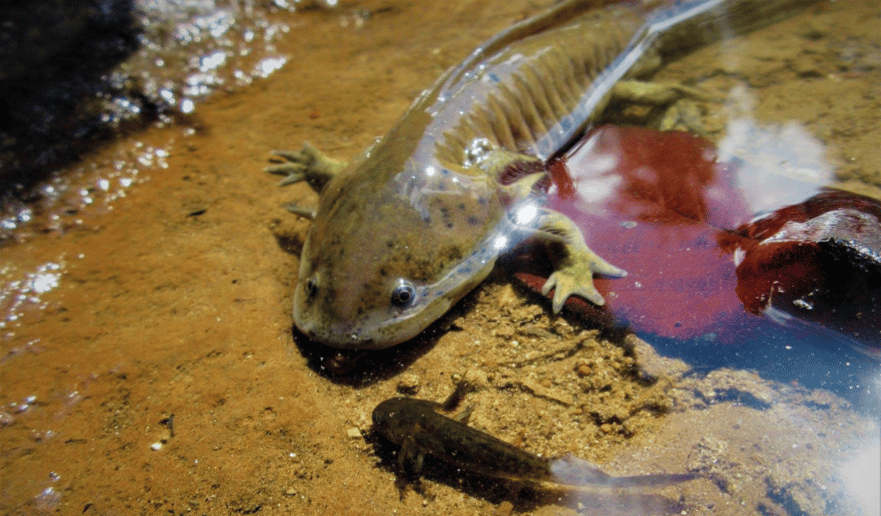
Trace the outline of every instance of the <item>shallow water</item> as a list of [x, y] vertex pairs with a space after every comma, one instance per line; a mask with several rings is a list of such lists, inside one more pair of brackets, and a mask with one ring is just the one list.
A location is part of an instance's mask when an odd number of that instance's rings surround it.
[[[139, 156], [120, 157], [119, 149], [167, 149], [118, 196], [60, 226], [37, 229], [0, 250], [3, 313], [0, 403], [3, 513], [230, 513], [358, 514], [417, 513], [484, 514], [509, 496], [509, 486], [466, 475], [428, 460], [422, 483], [400, 493], [395, 482], [395, 449], [370, 434], [370, 412], [380, 401], [400, 393], [438, 401], [450, 393], [455, 374], [475, 382], [473, 425], [535, 453], [558, 455], [570, 452], [596, 462], [612, 474], [700, 471], [708, 477], [643, 495], [523, 492], [512, 499], [515, 511], [542, 514], [632, 512], [708, 514], [878, 514], [879, 421], [873, 406], [881, 386], [877, 362], [862, 362], [858, 393], [805, 387], [799, 372], [779, 363], [745, 366], [733, 347], [730, 367], [692, 367], [670, 347], [660, 354], [634, 336], [601, 335], [572, 316], [550, 316], [549, 305], [512, 283], [502, 269], [416, 342], [346, 364], [291, 330], [292, 284], [307, 223], [279, 208], [283, 202], [315, 203], [315, 196], [304, 185], [280, 189], [262, 171], [269, 148], [297, 148], [304, 139], [335, 156], [352, 157], [388, 128], [424, 86], [487, 37], [547, 4], [471, 1], [434, 7], [403, 2], [371, 2], [285, 14], [292, 29], [277, 47], [289, 59], [281, 70], [238, 91], [216, 94], [180, 124], [150, 129], [97, 149], [71, 168], [98, 168], [109, 181], [120, 181]], [[876, 2], [829, 3], [743, 38], [707, 48], [661, 72], [660, 79], [698, 84], [717, 98], [702, 105], [708, 138], [723, 143], [731, 117], [748, 118], [764, 129], [794, 123], [825, 145], [819, 157], [845, 187], [881, 199], [880, 109], [881, 55]], [[804, 351], [803, 363], [830, 361], [833, 374], [860, 355]]]

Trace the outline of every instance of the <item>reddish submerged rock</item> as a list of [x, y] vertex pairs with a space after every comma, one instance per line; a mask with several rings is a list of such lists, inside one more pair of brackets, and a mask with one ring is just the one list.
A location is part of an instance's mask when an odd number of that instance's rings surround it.
[[[636, 331], [680, 340], [705, 339], [722, 342], [738, 342], [748, 333], [773, 331], [782, 325], [804, 332], [833, 330], [843, 339], [867, 346], [876, 356], [881, 348], [881, 208], [878, 200], [828, 188], [799, 204], [781, 207], [775, 212], [758, 216], [749, 209], [738, 176], [738, 164], [720, 162], [713, 146], [697, 136], [680, 132], [660, 132], [646, 128], [604, 126], [592, 132], [563, 159], [565, 166], [551, 166], [557, 188], [549, 195], [548, 206], [566, 214], [580, 225], [589, 246], [607, 260], [629, 272], [624, 279], [596, 278], [596, 286], [608, 302], [601, 308], [572, 297], [566, 306], [602, 324], [626, 326]], [[538, 269], [531, 260], [517, 275], [533, 288], [540, 288], [549, 271]]]
[[733, 234], [720, 234], [720, 246], [734, 254], [737, 277], [737, 293], [747, 311], [758, 314], [764, 313], [785, 321], [791, 317], [820, 324], [857, 340], [877, 345], [881, 342], [881, 315], [878, 310], [881, 299], [881, 204], [873, 199], [837, 190], [826, 190], [800, 204], [786, 207], [750, 223], [741, 225]]

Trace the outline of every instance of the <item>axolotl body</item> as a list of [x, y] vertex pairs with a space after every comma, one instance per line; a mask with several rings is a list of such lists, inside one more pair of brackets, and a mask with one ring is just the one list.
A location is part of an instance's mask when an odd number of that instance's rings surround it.
[[374, 410], [372, 416], [374, 429], [388, 440], [401, 446], [398, 458], [399, 469], [404, 470], [410, 462], [415, 473], [420, 473], [425, 455], [430, 455], [454, 466], [489, 477], [548, 486], [570, 486], [618, 488], [661, 487], [698, 478], [693, 473], [669, 474], [665, 473], [618, 477], [607, 474], [590, 462], [570, 454], [554, 458], [537, 456], [466, 424], [473, 405], [452, 419], [439, 412], [451, 408], [449, 404], [409, 398], [393, 398], [381, 402]]
[[604, 301], [593, 285], [593, 274], [621, 277], [627, 274], [589, 250], [577, 226], [565, 216], [542, 206], [544, 191], [537, 185], [546, 175], [546, 162], [571, 145], [587, 128], [598, 121], [611, 98], [655, 97], [670, 100], [670, 88], [654, 89], [644, 86], [634, 95], [632, 77], [645, 75], [673, 58], [727, 35], [752, 29], [809, 2], [797, 0], [707, 0], [683, 2], [647, 14], [631, 5], [596, 6], [607, 2], [568, 0], [547, 12], [513, 26], [485, 43], [418, 97], [388, 134], [350, 163], [344, 165], [326, 157], [308, 144], [299, 152], [277, 152], [286, 162], [268, 171], [289, 175], [284, 183], [307, 181], [320, 195], [317, 211], [298, 210], [313, 219], [303, 246], [294, 299], [294, 324], [312, 339], [334, 347], [352, 349], [381, 349], [412, 339], [488, 276], [499, 256], [527, 240], [553, 245], [554, 271], [542, 290], [546, 294], [553, 290], [552, 310], [559, 312], [568, 296], [577, 295], [601, 306]]

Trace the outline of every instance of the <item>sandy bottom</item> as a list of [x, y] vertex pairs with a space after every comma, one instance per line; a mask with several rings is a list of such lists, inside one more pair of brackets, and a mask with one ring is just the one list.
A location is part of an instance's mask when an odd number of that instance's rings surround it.
[[[390, 0], [298, 13], [287, 43], [290, 63], [271, 78], [202, 106], [190, 123], [132, 136], [146, 143], [174, 140], [167, 168], [156, 170], [108, 212], [66, 233], [47, 232], [0, 250], [7, 313], [0, 360], [1, 513], [8, 514], [487, 514], [493, 511], [538, 514], [758, 514], [769, 515], [878, 514], [878, 416], [860, 409], [861, 394], [804, 388], [796, 370], [786, 382], [766, 378], [761, 371], [696, 368], [677, 358], [663, 357], [635, 336], [603, 334], [567, 314], [552, 316], [548, 303], [522, 289], [501, 269], [417, 341], [388, 352], [344, 357], [306, 342], [292, 327], [290, 310], [299, 248], [309, 223], [283, 211], [282, 202], [315, 203], [306, 185], [279, 189], [261, 170], [271, 148], [297, 148], [304, 139], [335, 156], [351, 157], [390, 126], [418, 92], [487, 36], [542, 7], [526, 2], [465, 2], [434, 7]], [[708, 48], [662, 72], [662, 79], [695, 83], [718, 98], [700, 104], [708, 136], [717, 139], [725, 132], [725, 100], [734, 86], [746, 85], [749, 95], [727, 105], [747, 110], [765, 127], [795, 120], [827, 146], [826, 156], [846, 186], [877, 197], [881, 178], [881, 38], [878, 33], [879, 8], [873, 0], [829, 3], [744, 38]], [[375, 404], [398, 393], [440, 401], [462, 376], [478, 386], [466, 401], [476, 405], [471, 424], [532, 452], [548, 456], [574, 453], [617, 475], [696, 471], [705, 478], [655, 491], [574, 493], [520, 490], [427, 460], [421, 482], [396, 486], [395, 448], [372, 434], [370, 415]], [[100, 161], [103, 149], [83, 159]]]

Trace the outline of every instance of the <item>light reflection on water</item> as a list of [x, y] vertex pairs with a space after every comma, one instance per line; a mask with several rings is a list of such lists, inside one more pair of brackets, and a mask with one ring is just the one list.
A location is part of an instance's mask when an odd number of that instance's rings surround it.
[[880, 430], [876, 424], [874, 432], [870, 433], [867, 439], [852, 454], [852, 459], [844, 461], [839, 468], [839, 475], [853, 503], [853, 507], [860, 514], [868, 516], [878, 515], [881, 510], [881, 465], [881, 450], [878, 437]]
[[[6, 283], [0, 289], [0, 329], [10, 330], [21, 324], [21, 320], [29, 313], [38, 312], [47, 309], [47, 304], [43, 302], [41, 296], [57, 288], [65, 267], [65, 259], [62, 255], [57, 261], [48, 262], [37, 267], [34, 271], [21, 274], [13, 266], [7, 266], [0, 270], [0, 277], [8, 278]], [[19, 279], [10, 279], [17, 276]]]
[[[193, 116], [198, 104], [218, 91], [235, 91], [251, 85], [255, 79], [265, 79], [285, 65], [289, 59], [276, 48], [276, 43], [290, 31], [292, 19], [279, 16], [278, 9], [293, 12], [300, 8], [301, 2], [277, 5], [277, 9], [248, 0], [203, 0], [197, 1], [140, 0], [136, 2], [135, 13], [144, 30], [139, 36], [140, 48], [110, 74], [108, 80], [118, 85], [135, 84], [138, 97], [119, 95], [110, 99], [111, 107], [101, 115], [102, 123], [111, 128], [123, 126], [126, 120], [147, 116], [142, 111], [143, 97], [158, 105], [160, 114], [155, 126], [175, 124], [174, 114]], [[26, 202], [9, 199], [0, 215], [0, 240], [26, 240], [32, 237], [30, 226], [37, 226], [36, 231], [63, 231], [83, 223], [84, 211], [95, 205], [108, 209], [112, 201], [125, 195], [130, 186], [143, 178], [143, 171], [156, 167], [166, 168], [165, 160], [171, 150], [172, 141], [145, 144], [141, 141], [120, 139], [116, 144], [117, 150], [53, 172], [30, 192], [39, 200]]]
[[[148, 94], [157, 96], [184, 112], [190, 112], [189, 106], [221, 88], [235, 89], [250, 85], [255, 76], [263, 78], [283, 64], [286, 59], [276, 51], [275, 42], [291, 30], [289, 23], [273, 19], [268, 8], [248, 0], [181, 2], [177, 1], [143, 0], [138, 5], [146, 31], [142, 37], [143, 47], [131, 61], [130, 65], [140, 77]], [[297, 7], [293, 6], [279, 6], [292, 12]]]
[[752, 101], [747, 89], [741, 86], [733, 89], [729, 97], [731, 104], [739, 104], [738, 108], [728, 108], [731, 113], [726, 132], [718, 144], [719, 160], [725, 162], [739, 159], [743, 166], [739, 169], [737, 178], [739, 189], [748, 205], [757, 216], [784, 206], [800, 203], [817, 193], [819, 188], [833, 184], [833, 166], [827, 161], [825, 145], [808, 131], [801, 123], [790, 121], [777, 125], [760, 125], [748, 111]]
[[[866, 515], [877, 514], [881, 507], [881, 465], [881, 440], [872, 438], [866, 441], [864, 448], [853, 454], [852, 459], [842, 464], [839, 471], [844, 483], [849, 489], [851, 495]], [[877, 379], [881, 383], [881, 376]]]
[[38, 199], [25, 203], [11, 203], [0, 217], [0, 240], [26, 241], [34, 237], [34, 233], [42, 232], [59, 234], [76, 227], [85, 226], [112, 209], [117, 201], [127, 196], [130, 190], [138, 184], [148, 180], [150, 171], [168, 168], [168, 157], [177, 139], [192, 136], [196, 132], [188, 129], [181, 132], [181, 136], [168, 138], [161, 142], [147, 142], [139, 140], [122, 141], [108, 148], [95, 159], [71, 166], [69, 169], [56, 171], [40, 186]]

